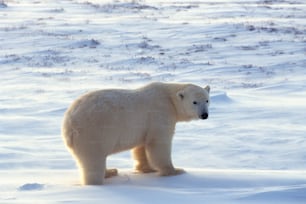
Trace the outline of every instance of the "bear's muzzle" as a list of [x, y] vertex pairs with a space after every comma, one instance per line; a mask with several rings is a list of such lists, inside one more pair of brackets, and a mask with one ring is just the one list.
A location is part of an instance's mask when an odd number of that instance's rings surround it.
[[209, 115], [207, 114], [209, 113], [202, 113], [200, 116], [200, 118], [204, 120], [205, 119], [207, 119]]

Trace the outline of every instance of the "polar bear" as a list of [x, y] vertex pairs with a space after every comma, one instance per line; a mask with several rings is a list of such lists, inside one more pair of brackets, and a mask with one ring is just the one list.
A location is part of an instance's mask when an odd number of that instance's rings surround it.
[[176, 175], [184, 172], [183, 170], [174, 168], [171, 158], [171, 145], [176, 123], [182, 121], [189, 121], [195, 119], [207, 119], [209, 114], [208, 109], [210, 102], [209, 95], [210, 89], [209, 85], [204, 88], [191, 84], [167, 83], [155, 82], [138, 89], [131, 90], [123, 89], [110, 89], [94, 91], [86, 94], [74, 101], [65, 113], [62, 128], [62, 135], [66, 145], [76, 160], [80, 170], [83, 184], [88, 185], [99, 185], [103, 184], [105, 178], [112, 176], [117, 175], [117, 169], [106, 169], [106, 156], [119, 152], [132, 149], [132, 154], [135, 161], [135, 171], [142, 173], [157, 172], [162, 176]]

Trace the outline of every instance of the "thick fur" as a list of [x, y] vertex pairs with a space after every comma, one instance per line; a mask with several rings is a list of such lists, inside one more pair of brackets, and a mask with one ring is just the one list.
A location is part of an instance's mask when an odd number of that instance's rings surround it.
[[190, 84], [177, 84], [153, 83], [141, 88], [132, 90], [116, 89], [101, 90], [88, 93], [82, 96], [72, 103], [65, 114], [62, 127], [62, 135], [66, 145], [69, 149], [77, 161], [81, 174], [83, 184], [92, 185], [98, 185], [103, 184], [104, 178], [116, 175], [117, 169], [106, 170], [106, 159], [108, 155], [131, 149], [135, 163], [136, 171], [144, 173], [158, 171], [160, 175], [164, 176], [180, 174], [183, 170], [174, 168], [171, 159], [171, 145], [176, 123], [180, 121], [188, 121], [194, 119], [206, 119], [208, 116], [209, 96], [210, 86], [203, 88]]

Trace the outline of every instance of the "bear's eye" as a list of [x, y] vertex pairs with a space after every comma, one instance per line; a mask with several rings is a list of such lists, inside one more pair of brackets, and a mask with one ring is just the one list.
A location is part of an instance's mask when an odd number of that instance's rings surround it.
[[206, 100], [206, 103], [209, 103], [209, 100]]
[[195, 105], [199, 104], [195, 101], [193, 101], [193, 104]]

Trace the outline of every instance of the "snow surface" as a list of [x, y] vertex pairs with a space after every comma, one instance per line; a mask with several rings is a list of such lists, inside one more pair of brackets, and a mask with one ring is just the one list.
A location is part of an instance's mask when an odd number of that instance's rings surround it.
[[[0, 3], [0, 203], [194, 203], [270, 203], [306, 203], [306, 39], [306, 2], [302, 0], [199, 0], [195, 1], [181, 0], [160, 1], [156, 0], [113, 1], [93, 0], [5, 0]], [[105, 186], [80, 186], [78, 172], [74, 161], [63, 145], [60, 135], [60, 127], [63, 114], [70, 103], [79, 95], [90, 90], [113, 87], [135, 88], [153, 81], [176, 82], [190, 82], [202, 85], [209, 84], [212, 88], [212, 100], [209, 120], [178, 124], [173, 143], [173, 159], [175, 166], [185, 168], [187, 173], [179, 176], [162, 178], [153, 174], [145, 175], [133, 174], [129, 151], [109, 157], [108, 166], [119, 168], [120, 176], [108, 179]]]

